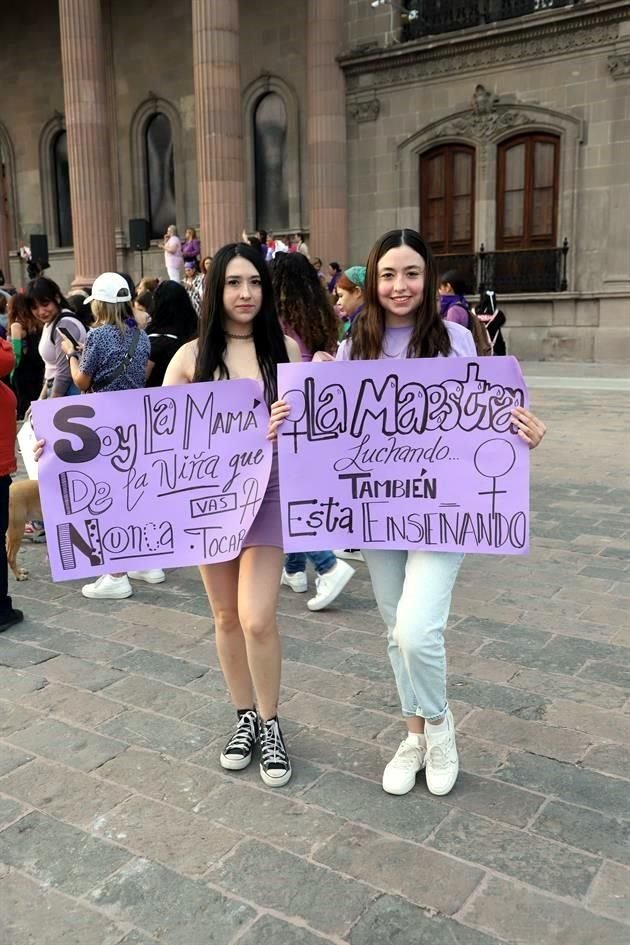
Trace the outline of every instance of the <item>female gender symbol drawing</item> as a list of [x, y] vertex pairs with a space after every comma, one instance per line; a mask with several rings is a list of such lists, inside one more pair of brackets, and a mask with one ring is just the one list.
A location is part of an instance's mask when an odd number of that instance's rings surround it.
[[513, 467], [516, 461], [516, 453], [512, 444], [498, 437], [482, 442], [475, 452], [473, 461], [476, 469], [484, 478], [492, 479], [492, 489], [478, 492], [478, 495], [492, 495], [492, 514], [495, 514], [496, 495], [508, 493], [506, 489], [497, 490], [497, 480], [506, 475]]

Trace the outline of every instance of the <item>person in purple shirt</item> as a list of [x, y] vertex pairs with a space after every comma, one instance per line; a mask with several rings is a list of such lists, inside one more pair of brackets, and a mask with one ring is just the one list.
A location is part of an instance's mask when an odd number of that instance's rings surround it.
[[445, 320], [459, 324], [466, 328], [469, 328], [470, 307], [465, 297], [465, 286], [459, 274], [453, 269], [440, 276], [438, 288], [440, 313]]
[[181, 249], [184, 261], [184, 264], [189, 263], [194, 263], [197, 272], [199, 268], [200, 248], [200, 242], [197, 237], [195, 228], [189, 227], [185, 232], [184, 239], [182, 243]]
[[[379, 611], [388, 630], [388, 653], [395, 678], [408, 734], [383, 772], [382, 788], [390, 794], [403, 795], [413, 789], [418, 771], [425, 768], [427, 787], [435, 795], [447, 795], [455, 784], [459, 768], [453, 718], [446, 699], [446, 663], [444, 635], [450, 608], [451, 594], [464, 557], [461, 553], [403, 550], [379, 550], [363, 549]], [[377, 241], [370, 254], [367, 265], [365, 310], [353, 324], [351, 336], [338, 347], [337, 360], [371, 360], [385, 358], [477, 357], [471, 332], [461, 325], [443, 319], [436, 304], [438, 276], [431, 250], [419, 234], [409, 229], [389, 231]], [[519, 436], [532, 448], [538, 445], [545, 434], [545, 425], [526, 408], [516, 408], [511, 415]], [[277, 401], [271, 408], [269, 435], [272, 439], [291, 409], [285, 401]]]

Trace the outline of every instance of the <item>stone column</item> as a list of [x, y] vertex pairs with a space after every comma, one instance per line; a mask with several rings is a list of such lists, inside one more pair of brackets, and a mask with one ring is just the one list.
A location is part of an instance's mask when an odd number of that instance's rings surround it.
[[346, 5], [336, 0], [308, 0], [306, 46], [307, 68], [308, 150], [309, 172], [309, 223], [310, 231], [309, 248], [312, 254], [330, 260], [339, 260], [343, 266], [351, 263], [347, 256], [347, 156], [345, 80], [336, 60], [342, 45]]
[[104, 45], [100, 0], [59, 0], [61, 50], [71, 195], [75, 265], [74, 286], [90, 285], [101, 272], [116, 270], [115, 236], [113, 212], [113, 188], [111, 166], [111, 137], [114, 132], [109, 122], [103, 53]]
[[195, 103], [200, 233], [203, 255], [213, 255], [223, 244], [238, 240], [245, 224], [245, 193], [241, 94], [239, 31], [239, 3], [235, 0], [192, 0], [193, 68]]

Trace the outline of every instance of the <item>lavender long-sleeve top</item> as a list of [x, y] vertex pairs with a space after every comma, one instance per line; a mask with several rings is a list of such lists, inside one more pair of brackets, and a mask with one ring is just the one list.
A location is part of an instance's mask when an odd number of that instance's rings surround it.
[[[405, 358], [412, 331], [412, 326], [404, 326], [402, 327], [386, 327], [384, 335], [381, 358]], [[459, 356], [464, 357], [476, 357], [477, 353], [471, 332], [466, 328], [454, 322], [444, 322], [451, 340], [451, 351], [449, 357]], [[350, 338], [340, 344], [336, 357], [337, 360], [350, 360]]]

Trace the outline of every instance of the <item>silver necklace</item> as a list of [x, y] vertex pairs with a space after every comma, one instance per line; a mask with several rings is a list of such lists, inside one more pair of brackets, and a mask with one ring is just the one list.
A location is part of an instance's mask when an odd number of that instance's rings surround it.
[[383, 355], [387, 358], [394, 359], [400, 358], [402, 354], [408, 347], [408, 345], [404, 345], [400, 350], [400, 351], [394, 354], [388, 354], [383, 348], [382, 351]]

